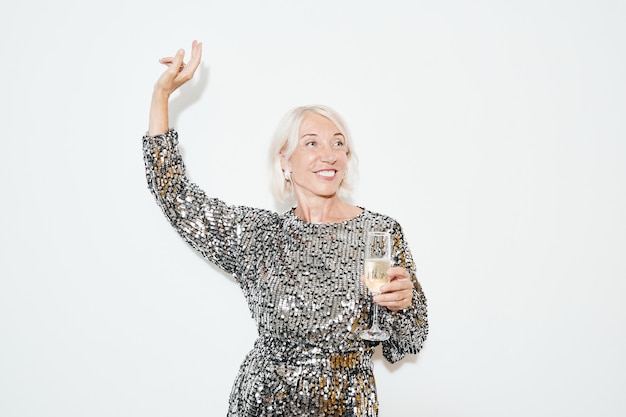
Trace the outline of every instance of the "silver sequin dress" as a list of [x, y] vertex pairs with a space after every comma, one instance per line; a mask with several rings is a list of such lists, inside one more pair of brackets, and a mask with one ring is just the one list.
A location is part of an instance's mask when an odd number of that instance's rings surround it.
[[389, 230], [394, 238], [393, 263], [410, 270], [414, 285], [412, 306], [395, 314], [383, 308], [380, 319], [392, 337], [381, 345], [383, 356], [392, 363], [419, 351], [428, 333], [426, 300], [415, 275], [415, 266], [400, 225], [392, 218], [366, 210], [351, 220], [330, 224], [313, 224], [300, 220], [291, 210], [283, 214], [256, 208], [228, 205], [216, 198], [210, 198], [187, 178], [184, 165], [177, 147], [179, 137], [174, 129], [165, 134], [142, 139], [148, 185], [158, 204], [177, 232], [205, 258], [233, 276], [241, 287], [258, 330], [258, 339], [244, 360], [234, 382], [229, 402], [228, 417], [275, 416], [377, 416], [378, 404], [371, 360], [375, 344], [361, 340], [356, 334], [369, 326], [371, 305], [366, 288], [358, 281], [362, 271], [364, 233], [368, 230]]

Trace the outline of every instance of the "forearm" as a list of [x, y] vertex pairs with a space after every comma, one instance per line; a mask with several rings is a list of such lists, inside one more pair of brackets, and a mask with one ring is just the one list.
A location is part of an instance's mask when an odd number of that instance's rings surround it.
[[411, 305], [396, 312], [385, 309], [381, 315], [381, 320], [385, 328], [389, 329], [392, 336], [388, 341], [383, 343], [383, 356], [391, 362], [398, 361], [407, 354], [414, 354], [419, 352], [428, 334], [428, 324], [427, 301], [417, 277], [415, 264], [401, 228], [398, 224], [394, 234], [394, 252], [393, 261], [396, 266], [406, 269], [409, 273], [412, 288]]
[[239, 206], [230, 206], [218, 199], [207, 197], [204, 191], [188, 179], [184, 163], [178, 149], [178, 133], [172, 129], [163, 134], [143, 136], [143, 150], [147, 183], [150, 190], [169, 222], [184, 240], [204, 257], [229, 273], [234, 273], [239, 263], [240, 220], [248, 210]]
[[207, 199], [203, 192], [188, 179], [184, 163], [178, 149], [178, 135], [176, 131], [170, 130], [163, 134], [143, 136], [143, 149], [146, 172], [146, 177], [149, 189], [169, 221], [183, 237], [197, 249], [200, 249], [202, 237], [206, 235], [208, 228], [204, 209], [207, 205]]
[[149, 117], [148, 135], [154, 136], [166, 133], [169, 129], [169, 119], [168, 110], [169, 95], [156, 87], [152, 96]]

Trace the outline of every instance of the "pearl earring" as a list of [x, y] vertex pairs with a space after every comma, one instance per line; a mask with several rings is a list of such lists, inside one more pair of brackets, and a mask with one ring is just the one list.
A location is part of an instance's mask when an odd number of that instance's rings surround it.
[[290, 181], [291, 179], [291, 172], [287, 171], [283, 171], [284, 177], [286, 181]]

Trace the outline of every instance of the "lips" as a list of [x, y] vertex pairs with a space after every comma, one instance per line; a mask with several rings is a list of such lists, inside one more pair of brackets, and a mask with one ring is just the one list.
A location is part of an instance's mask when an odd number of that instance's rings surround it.
[[318, 175], [327, 178], [334, 178], [334, 177], [336, 174], [336, 170], [322, 170], [315, 173]]

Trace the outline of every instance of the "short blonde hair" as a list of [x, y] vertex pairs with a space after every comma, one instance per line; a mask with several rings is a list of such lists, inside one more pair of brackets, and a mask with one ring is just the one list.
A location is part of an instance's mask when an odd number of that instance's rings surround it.
[[357, 160], [351, 136], [343, 119], [336, 111], [326, 105], [308, 105], [293, 108], [286, 113], [278, 124], [271, 143], [270, 152], [271, 187], [274, 197], [280, 202], [286, 204], [293, 204], [296, 200], [292, 183], [285, 178], [281, 165], [281, 155], [287, 160], [291, 157], [298, 143], [300, 126], [307, 114], [315, 113], [325, 117], [335, 124], [345, 139], [348, 160], [346, 174], [341, 183], [338, 190], [338, 195], [343, 198], [348, 198], [356, 180], [357, 170]]

